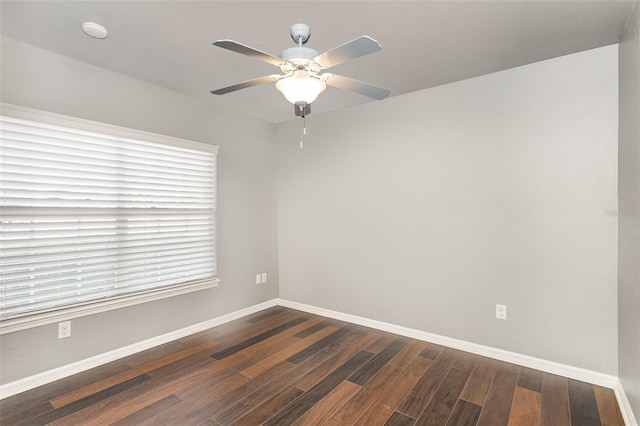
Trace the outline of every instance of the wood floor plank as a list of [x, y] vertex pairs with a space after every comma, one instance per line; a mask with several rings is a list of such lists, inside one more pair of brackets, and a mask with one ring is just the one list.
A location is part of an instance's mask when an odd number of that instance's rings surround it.
[[330, 359], [312, 371], [300, 378], [294, 385], [304, 391], [308, 390], [323, 378], [341, 365], [357, 353], [365, 348], [376, 336], [372, 333], [366, 333], [357, 331], [329, 346], [328, 349], [332, 349], [338, 351], [336, 356]]
[[[163, 400], [179, 402], [173, 394], [162, 389], [158, 390], [154, 387], [153, 380], [101, 401], [98, 403], [65, 417], [60, 421], [52, 423], [51, 426], [65, 425], [101, 426], [114, 423], [126, 417], [142, 410]], [[149, 411], [145, 411], [146, 414], [153, 415]]]
[[221, 426], [220, 424], [215, 421], [211, 419], [208, 419], [198, 425], [199, 426]]
[[[230, 424], [241, 426], [262, 424], [266, 420], [271, 417], [283, 408], [289, 404], [301, 395], [303, 391], [293, 386], [288, 386], [287, 388], [273, 396], [240, 418], [235, 422]], [[228, 423], [218, 421], [218, 423], [224, 426], [228, 424]]]
[[124, 362], [131, 367], [134, 368], [141, 364], [164, 357], [181, 350], [188, 346], [179, 340], [174, 340], [154, 347], [142, 352], [140, 352], [130, 355], [123, 359]]
[[384, 425], [393, 414], [396, 411], [388, 405], [379, 405], [373, 404], [369, 409], [365, 411], [361, 417], [353, 425], [364, 426], [373, 426]]
[[396, 355], [407, 345], [408, 339], [402, 337], [398, 337], [390, 342], [388, 346], [383, 349], [364, 365], [350, 376], [348, 380], [358, 385], [363, 386], [375, 375]]
[[246, 396], [261, 388], [272, 381], [276, 380], [291, 370], [295, 365], [285, 361], [273, 366], [261, 374], [239, 386], [226, 392], [215, 399], [210, 401], [207, 407], [209, 417], [214, 421], [216, 416]]
[[336, 352], [326, 348], [303, 361], [284, 374], [241, 399], [222, 412], [215, 416], [214, 420], [223, 425], [231, 424], [268, 400], [275, 396], [284, 389], [292, 385], [292, 383], [299, 379], [327, 361], [336, 356]]
[[360, 386], [348, 381], [343, 381], [294, 423], [295, 426], [308, 425], [318, 425], [323, 424], [325, 420], [331, 416], [348, 402], [361, 388]]
[[498, 367], [498, 361], [489, 359], [481, 359], [475, 363], [465, 387], [461, 393], [460, 398], [479, 406], [483, 405], [492, 382]]
[[[137, 425], [150, 418], [157, 415], [181, 402], [182, 400], [174, 395], [170, 395], [153, 403], [117, 421], [108, 423], [112, 426], [120, 426]], [[107, 424], [106, 422], [101, 424]]]
[[568, 379], [547, 373], [542, 373], [542, 377], [541, 392], [542, 396], [541, 409], [541, 426], [561, 426], [570, 424], [569, 398], [568, 393]]
[[143, 372], [136, 369], [131, 369], [112, 376], [64, 394], [49, 401], [54, 408], [58, 408], [76, 401], [103, 390], [141, 375]]
[[220, 344], [215, 340], [210, 340], [200, 344], [188, 347], [184, 349], [167, 355], [163, 357], [140, 364], [135, 367], [137, 371], [148, 372], [153, 371], [170, 364], [176, 363], [178, 361], [202, 352], [209, 351]]
[[144, 372], [157, 380], [170, 380], [173, 378], [178, 378], [202, 368], [207, 368], [215, 363], [220, 362], [211, 358], [208, 351], [203, 351], [188, 356], [171, 363], [146, 372]]
[[154, 393], [162, 393], [163, 397], [168, 395], [190, 385], [194, 381], [202, 377], [203, 375], [214, 374], [216, 370], [225, 367], [225, 362], [213, 360], [207, 353], [201, 353], [184, 359], [172, 364], [167, 365], [147, 373], [145, 373], [153, 378], [154, 389]]
[[376, 335], [375, 339], [371, 341], [371, 343], [364, 349], [367, 351], [376, 354], [385, 348], [394, 340], [395, 336], [389, 333], [382, 332], [376, 331], [371, 331]]
[[488, 391], [487, 397], [478, 421], [478, 426], [507, 426], [511, 407], [519, 373], [519, 367], [501, 361], [495, 373], [494, 379]]
[[519, 384], [516, 388], [511, 408], [508, 425], [511, 426], [540, 426], [541, 418], [541, 394], [526, 388], [520, 387]]
[[[335, 322], [330, 320], [325, 319], [320, 321], [312, 326], [298, 332], [293, 336], [301, 339], [305, 338], [321, 330], [326, 327], [334, 326]], [[334, 327], [337, 328], [342, 328], [340, 327]]]
[[125, 390], [143, 383], [152, 377], [143, 374], [88, 396], [69, 404], [45, 413], [39, 416], [33, 418], [21, 424], [30, 425], [39, 425], [51, 423], [82, 409], [88, 407], [97, 402], [119, 393]]
[[118, 420], [170, 395], [174, 392], [190, 385], [195, 378], [201, 377], [213, 363], [218, 362], [210, 358], [206, 353], [198, 357], [198, 362], [184, 364], [182, 360], [177, 362], [183, 366], [182, 370], [169, 369], [166, 365], [158, 370], [170, 370], [165, 374], [161, 374], [137, 386], [130, 388], [104, 399], [64, 417], [63, 421], [52, 424], [68, 424], [72, 425], [81, 424], [85, 426], [101, 426]]
[[416, 357], [389, 385], [379, 397], [362, 415], [354, 424], [361, 426], [382, 425], [386, 422], [403, 400], [409, 393], [431, 365], [432, 360], [421, 357]]
[[410, 426], [414, 425], [416, 421], [415, 419], [404, 414], [399, 412], [394, 412], [390, 417], [385, 424], [385, 426]]
[[579, 381], [570, 379], [568, 384], [569, 390], [569, 399], [571, 418], [572, 425], [589, 426], [601, 426], [600, 417], [598, 411], [593, 385]]
[[224, 333], [220, 329], [235, 330], [236, 333], [251, 327], [250, 325], [241, 320], [235, 320], [210, 329], [208, 329], [176, 339], [178, 341], [187, 345], [192, 346], [207, 342], [207, 341], [214, 340], [222, 342], [220, 336]]
[[250, 346], [267, 339], [283, 331], [293, 327], [308, 320], [304, 318], [297, 318], [293, 320], [264, 332], [258, 335], [245, 340], [229, 347], [211, 354], [212, 358], [219, 360], [223, 359]]
[[204, 421], [210, 417], [215, 413], [215, 407], [212, 406], [211, 401], [215, 401], [226, 393], [242, 386], [246, 384], [250, 379], [240, 374], [234, 374], [219, 382], [203, 388], [196, 394], [190, 392], [188, 397], [181, 397], [182, 401], [166, 410], [139, 423], [139, 425], [143, 425], [154, 426], [160, 424], [198, 424]]
[[421, 352], [426, 346], [426, 342], [419, 341], [415, 340], [411, 340], [401, 351], [387, 363], [402, 368], [406, 368]]
[[268, 331], [272, 329], [283, 325], [291, 321], [299, 319], [308, 319], [314, 316], [305, 315], [296, 311], [291, 311], [285, 310], [284, 312], [257, 323], [249, 323], [242, 319], [237, 320], [232, 322], [233, 326], [229, 327], [229, 324], [225, 324], [220, 327], [222, 330], [218, 332], [218, 326], [208, 332], [209, 338], [219, 341], [221, 344], [219, 349], [225, 349], [239, 343]]
[[473, 371], [478, 365], [486, 360], [486, 358], [478, 355], [467, 352], [461, 352], [456, 363], [453, 368], [461, 369], [469, 371]]
[[445, 426], [475, 426], [477, 423], [481, 413], [482, 407], [477, 405], [460, 399], [456, 404]]
[[243, 369], [251, 365], [252, 360], [240, 355], [236, 355], [208, 365], [205, 369], [201, 371], [199, 375], [193, 378], [187, 386], [173, 392], [178, 396], [184, 400], [188, 400], [201, 394], [204, 390], [224, 381], [240, 372]]
[[295, 421], [311, 408], [316, 403], [326, 395], [341, 382], [373, 357], [372, 353], [363, 350], [359, 352], [350, 359], [327, 376], [317, 384], [265, 422], [265, 426], [274, 425], [289, 424]]
[[44, 402], [19, 412], [14, 412], [13, 414], [7, 415], [2, 411], [0, 411], [0, 424], [7, 426], [11, 426], [26, 422], [32, 419], [43, 415], [53, 410], [54, 409], [49, 402]]
[[219, 341], [212, 339], [196, 344], [183, 344], [184, 349], [170, 351], [165, 354], [160, 353], [156, 358], [150, 359], [143, 362], [137, 362], [132, 369], [146, 373], [168, 365], [174, 364], [179, 361], [205, 351], [209, 351], [219, 345]]
[[180, 342], [186, 343], [192, 345], [198, 344], [210, 340], [216, 340], [227, 345], [231, 341], [236, 343], [258, 334], [276, 326], [296, 318], [303, 316], [286, 309], [282, 311], [267, 318], [262, 321], [251, 323], [250, 320], [255, 316], [261, 315], [258, 312], [239, 319], [179, 339]]
[[65, 393], [72, 389], [79, 387], [87, 386], [96, 381], [102, 380], [111, 376], [131, 369], [131, 367], [122, 360], [118, 360], [97, 367], [93, 369], [80, 373], [49, 383], [26, 392], [9, 397], [0, 400], [0, 411], [2, 418], [16, 415], [27, 410], [29, 411], [35, 406], [47, 403], [54, 397]]
[[442, 346], [431, 343], [427, 343], [426, 347], [422, 350], [419, 356], [433, 360], [435, 360], [440, 354], [443, 351], [444, 347]]
[[312, 328], [319, 323], [322, 322], [322, 318], [311, 318], [306, 321], [250, 346], [237, 352], [238, 353], [253, 359], [258, 360], [265, 358], [283, 349], [300, 341], [300, 337], [295, 337], [298, 333], [306, 331], [307, 329]]
[[597, 385], [593, 385], [596, 400], [601, 422], [607, 426], [624, 426], [624, 421], [614, 393], [612, 389], [608, 389]]
[[346, 326], [336, 331], [310, 346], [300, 351], [286, 360], [294, 364], [298, 364], [306, 359], [315, 353], [329, 346], [339, 340], [343, 338], [350, 333], [354, 328], [350, 326]]
[[428, 426], [442, 426], [446, 423], [470, 375], [470, 371], [453, 367], [450, 371], [418, 419], [415, 425]]
[[299, 352], [330, 335], [337, 331], [335, 327], [325, 327], [317, 332], [286, 347], [281, 350], [259, 360], [257, 360], [250, 366], [244, 369], [241, 373], [250, 378], [255, 377], [275, 364], [286, 360], [293, 355]]
[[261, 322], [276, 315], [278, 315], [286, 311], [286, 309], [284, 308], [279, 307], [275, 307], [270, 309], [265, 312], [255, 316], [254, 316], [246, 321], [249, 323], [254, 323]]
[[432, 397], [455, 363], [459, 353], [452, 349], [446, 348], [442, 350], [422, 377], [396, 410], [416, 419], [418, 418], [429, 402]]
[[353, 424], [378, 398], [400, 373], [402, 369], [398, 367], [390, 365], [386, 365], [370, 380], [346, 403], [332, 416], [326, 421], [326, 425], [340, 426], [347, 424]]
[[364, 338], [367, 342], [364, 347], [360, 346], [361, 349], [366, 349], [369, 343], [374, 340], [375, 334], [370, 332], [364, 327], [353, 325], [347, 325], [350, 329], [349, 333], [345, 336], [337, 340], [329, 345], [328, 348], [337, 352], [344, 352], [350, 350], [355, 344], [360, 345], [361, 340]]
[[525, 367], [520, 367], [520, 371], [517, 386], [536, 392], [541, 392], [542, 372]]

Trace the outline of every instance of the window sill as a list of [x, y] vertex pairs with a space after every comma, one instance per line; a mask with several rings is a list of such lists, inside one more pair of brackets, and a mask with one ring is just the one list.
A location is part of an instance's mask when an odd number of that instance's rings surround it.
[[12, 318], [0, 321], [0, 335], [6, 334], [67, 320], [135, 305], [211, 288], [219, 286], [220, 281], [217, 277], [210, 279], [162, 289], [155, 289], [147, 292], [131, 294], [94, 302], [90, 302], [80, 305], [75, 305], [65, 308]]

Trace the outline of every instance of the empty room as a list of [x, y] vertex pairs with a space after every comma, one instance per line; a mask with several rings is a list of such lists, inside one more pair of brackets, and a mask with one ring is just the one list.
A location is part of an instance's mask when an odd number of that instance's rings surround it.
[[475, 1], [56, 1], [0, 0], [0, 425], [324, 425], [637, 426], [640, 419], [640, 8], [638, 0]]

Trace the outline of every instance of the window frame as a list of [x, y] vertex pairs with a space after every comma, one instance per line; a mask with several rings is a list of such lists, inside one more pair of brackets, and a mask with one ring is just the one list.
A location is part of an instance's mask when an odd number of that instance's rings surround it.
[[[176, 296], [206, 289], [217, 287], [221, 281], [217, 275], [212, 278], [126, 294], [111, 297], [104, 299], [76, 304], [41, 312], [25, 314], [0, 320], [0, 335], [80, 317]], [[103, 123], [0, 102], [0, 115], [67, 127], [75, 129], [101, 133], [109, 136], [129, 138], [157, 144], [169, 145], [211, 152], [217, 155], [219, 149], [218, 145], [209, 144]], [[217, 270], [218, 259], [217, 238], [215, 238], [215, 258]], [[216, 210], [214, 214], [214, 219], [217, 225], [217, 191], [215, 192]]]

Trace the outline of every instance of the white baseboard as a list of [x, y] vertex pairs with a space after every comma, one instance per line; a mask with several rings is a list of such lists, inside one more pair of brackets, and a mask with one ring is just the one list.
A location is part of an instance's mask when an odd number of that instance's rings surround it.
[[638, 426], [638, 422], [636, 420], [629, 401], [620, 381], [618, 380], [617, 384], [613, 389], [621, 411], [625, 425], [630, 426]]
[[86, 370], [102, 365], [174, 340], [179, 339], [240, 318], [277, 305], [277, 298], [242, 309], [199, 323], [136, 343], [79, 361], [15, 381], [0, 386], [0, 399], [8, 397]]

